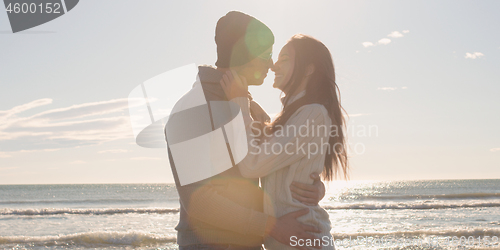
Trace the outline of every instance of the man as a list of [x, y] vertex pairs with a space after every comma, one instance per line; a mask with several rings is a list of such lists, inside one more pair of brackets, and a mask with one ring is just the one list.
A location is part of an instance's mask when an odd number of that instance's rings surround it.
[[[176, 228], [178, 232], [177, 241], [181, 250], [202, 249], [228, 249], [251, 250], [261, 249], [263, 237], [272, 237], [285, 244], [289, 244], [291, 236], [314, 239], [313, 235], [307, 232], [317, 232], [315, 228], [298, 222], [296, 218], [308, 213], [307, 209], [294, 212], [278, 218], [262, 213], [264, 194], [260, 188], [258, 179], [243, 178], [231, 157], [234, 166], [214, 176], [197, 182], [182, 185], [178, 173], [183, 170], [177, 168], [172, 153], [172, 145], [168, 145], [169, 158], [180, 199], [180, 221]], [[269, 69], [272, 65], [272, 46], [274, 42], [274, 35], [266, 25], [253, 17], [237, 11], [231, 11], [219, 20], [216, 27], [217, 60], [215, 68], [208, 66], [199, 66], [198, 81], [193, 88], [202, 88], [207, 103], [218, 101], [228, 101], [219, 83], [224, 73], [229, 70], [234, 70], [246, 78], [249, 85], [261, 85]], [[296, 199], [307, 204], [317, 204], [324, 195], [324, 185], [316, 175], [314, 185], [298, 184], [290, 189], [295, 193]], [[269, 117], [256, 102], [251, 102], [251, 113], [254, 119], [264, 122], [269, 121]], [[189, 101], [190, 92], [177, 103]], [[168, 141], [169, 133], [173, 136], [180, 131], [175, 130], [166, 132]], [[213, 124], [213, 114], [209, 114]], [[227, 146], [227, 150], [231, 151], [231, 147]]]

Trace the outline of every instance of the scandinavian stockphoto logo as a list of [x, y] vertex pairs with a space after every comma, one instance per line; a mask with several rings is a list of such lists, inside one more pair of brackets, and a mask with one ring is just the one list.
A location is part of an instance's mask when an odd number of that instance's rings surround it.
[[78, 4], [79, 0], [4, 0], [5, 6], [13, 33], [25, 30], [51, 21], [63, 15], [72, 9]]
[[248, 154], [248, 144], [243, 117], [239, 106], [235, 103], [227, 101], [206, 101], [204, 90], [198, 76], [198, 71], [196, 65], [192, 64], [157, 75], [133, 89], [129, 96], [129, 112], [136, 143], [140, 146], [150, 148], [166, 148], [165, 137], [167, 141], [180, 184], [185, 185], [209, 178], [229, 169], [242, 160]]

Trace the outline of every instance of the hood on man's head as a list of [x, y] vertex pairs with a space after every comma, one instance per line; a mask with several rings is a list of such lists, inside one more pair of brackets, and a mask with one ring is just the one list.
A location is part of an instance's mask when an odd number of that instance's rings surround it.
[[215, 40], [217, 47], [217, 54], [218, 58], [215, 64], [217, 67], [226, 68], [244, 65], [260, 55], [270, 48], [271, 48], [274, 43], [274, 36], [271, 30], [263, 23], [254, 17], [238, 11], [230, 11], [225, 16], [221, 17], [217, 23], [215, 35]]

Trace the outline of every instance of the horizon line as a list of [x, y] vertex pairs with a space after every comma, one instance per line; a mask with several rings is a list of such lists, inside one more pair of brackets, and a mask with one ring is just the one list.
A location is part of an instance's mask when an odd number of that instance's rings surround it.
[[[0, 186], [15, 185], [95, 185], [99, 184], [104, 185], [115, 185], [122, 184], [120, 185], [153, 184], [171, 184], [175, 185], [175, 183], [173, 182], [166, 183], [154, 182], [128, 182], [120, 183], [122, 182], [111, 183], [107, 182], [104, 182], [100, 183], [27, 183], [5, 184], [0, 184]], [[424, 181], [439, 180], [443, 181], [456, 180], [500, 180], [500, 178], [471, 178], [467, 179], [405, 179], [383, 180], [338, 180], [328, 181], [324, 183], [334, 182], [338, 182], [343, 181], [343, 182], [356, 181], [368, 181], [366, 182], [374, 181], [378, 181], [382, 182], [387, 181]]]

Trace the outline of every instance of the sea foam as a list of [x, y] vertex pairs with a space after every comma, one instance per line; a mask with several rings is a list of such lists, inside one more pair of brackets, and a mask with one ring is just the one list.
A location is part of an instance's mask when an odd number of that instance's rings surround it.
[[66, 235], [48, 236], [14, 236], [0, 237], [0, 244], [4, 245], [11, 244], [28, 244], [38, 246], [59, 246], [76, 245], [88, 247], [119, 246], [149, 246], [170, 243], [175, 243], [176, 237], [172, 235], [161, 235], [144, 232], [88, 232], [84, 233], [79, 233]]
[[88, 215], [107, 215], [116, 214], [139, 213], [153, 213], [158, 214], [175, 213], [179, 212], [179, 209], [173, 208], [111, 208], [89, 209], [82, 209], [60, 208], [43, 208], [39, 209], [0, 209], [0, 215], [25, 215], [29, 216], [38, 215], [54, 215], [65, 214]]

